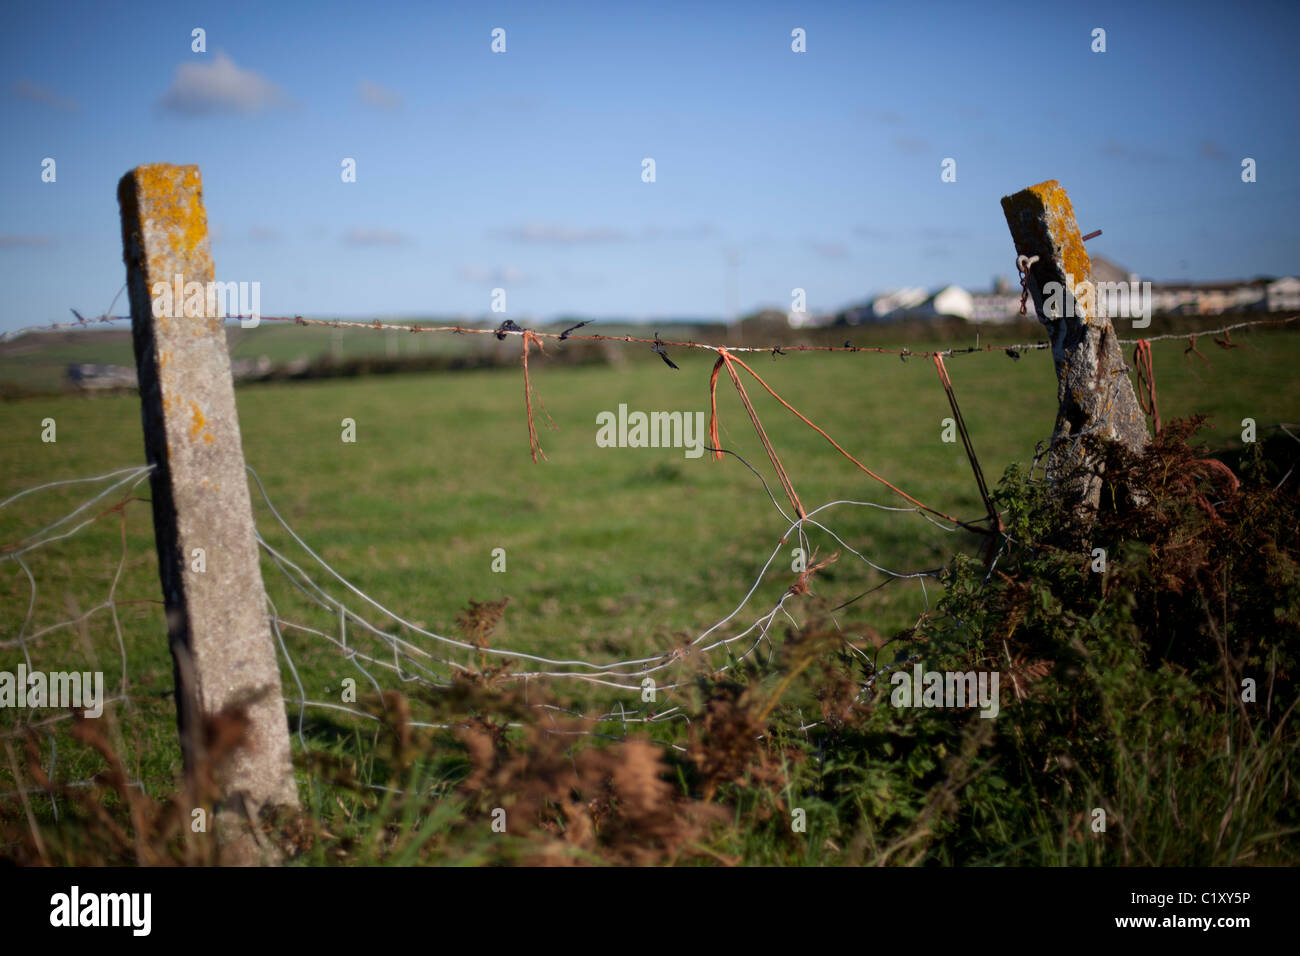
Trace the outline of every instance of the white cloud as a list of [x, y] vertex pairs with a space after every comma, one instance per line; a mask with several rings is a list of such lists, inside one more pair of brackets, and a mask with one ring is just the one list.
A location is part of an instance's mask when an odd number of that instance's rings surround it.
[[362, 101], [368, 105], [385, 112], [392, 112], [401, 107], [402, 99], [399, 95], [366, 79], [362, 79], [359, 84], [359, 94]]
[[530, 277], [521, 271], [511, 266], [499, 267], [487, 267], [464, 265], [458, 269], [458, 276], [467, 281], [498, 286], [523, 284], [530, 281]]
[[930, 143], [925, 139], [921, 137], [907, 136], [894, 136], [893, 143], [896, 148], [903, 152], [914, 155], [930, 151], [931, 147]]
[[24, 79], [14, 84], [11, 88], [11, 92], [15, 97], [63, 111], [74, 111], [79, 109], [79, 104], [74, 100], [61, 97], [44, 87]]
[[54, 244], [54, 238], [46, 235], [28, 235], [0, 234], [0, 248], [33, 248], [49, 246]]
[[504, 237], [517, 242], [552, 245], [604, 244], [631, 241], [684, 241], [704, 239], [714, 235], [716, 231], [712, 226], [703, 223], [684, 227], [663, 227], [655, 225], [647, 225], [638, 232], [603, 226], [582, 227], [553, 222], [531, 222], [505, 229], [501, 233]]
[[372, 246], [376, 245], [387, 246], [401, 245], [405, 244], [410, 240], [404, 234], [380, 227], [369, 228], [353, 227], [348, 230], [344, 240], [351, 245]]
[[713, 226], [701, 223], [690, 226], [664, 228], [652, 225], [644, 228], [641, 234], [642, 238], [648, 241], [662, 240], [683, 241], [706, 239], [712, 237], [716, 232]]
[[880, 124], [895, 127], [905, 125], [906, 121], [902, 114], [895, 110], [889, 109], [879, 109], [860, 107], [859, 113], [872, 121]]
[[506, 236], [516, 241], [530, 243], [568, 245], [572, 244], [617, 242], [625, 240], [627, 236], [621, 231], [606, 227], [579, 228], [556, 223], [533, 222], [506, 230]]
[[237, 113], [248, 114], [289, 105], [289, 97], [277, 86], [254, 71], [241, 69], [225, 53], [217, 52], [210, 63], [183, 63], [177, 69], [170, 88], [159, 100], [159, 105], [167, 111], [188, 116], [195, 116], [219, 113]]
[[1216, 142], [1208, 138], [1201, 141], [1199, 145], [1199, 153], [1201, 157], [1212, 160], [1221, 160], [1226, 158], [1227, 154], [1225, 150]]
[[1102, 150], [1103, 155], [1132, 163], [1163, 163], [1168, 161], [1170, 157], [1163, 152], [1137, 144], [1130, 144], [1111, 139], [1106, 142]]
[[835, 260], [847, 258], [848, 250], [844, 244], [836, 242], [829, 242], [813, 240], [809, 240], [808, 244], [812, 251], [822, 258]]

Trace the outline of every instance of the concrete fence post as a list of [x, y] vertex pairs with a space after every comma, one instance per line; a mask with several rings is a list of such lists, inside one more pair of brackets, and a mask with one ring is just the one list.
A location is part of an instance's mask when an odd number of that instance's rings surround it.
[[1094, 514], [1100, 502], [1103, 466], [1095, 452], [1080, 437], [1094, 434], [1121, 443], [1139, 455], [1150, 441], [1145, 418], [1128, 375], [1117, 336], [1109, 319], [1097, 307], [1096, 289], [1091, 280], [1091, 267], [1069, 197], [1057, 181], [1050, 179], [1000, 200], [1020, 262], [1037, 257], [1027, 269], [1026, 285], [1049, 336], [1058, 380], [1058, 412], [1048, 459], [1048, 474], [1082, 515]]
[[[245, 820], [266, 805], [297, 806], [277, 651], [269, 626], [223, 320], [206, 295], [214, 276], [198, 167], [157, 164], [138, 167], [121, 178], [118, 193], [147, 461], [154, 466], [151, 482], [157, 553], [175, 676], [179, 731], [188, 787], [196, 793], [196, 773], [212, 773], [219, 793], [214, 828], [222, 847], [222, 862], [249, 863], [266, 860]], [[204, 741], [214, 719], [229, 707], [244, 707], [248, 725], [241, 744], [216, 766], [209, 766]]]

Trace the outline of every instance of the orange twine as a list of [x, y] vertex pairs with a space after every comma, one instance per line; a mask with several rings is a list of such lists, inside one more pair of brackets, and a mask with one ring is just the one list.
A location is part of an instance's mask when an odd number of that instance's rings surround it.
[[[961, 520], [923, 504], [868, 468], [851, 455], [824, 431], [782, 398], [746, 363], [723, 348], [718, 348], [719, 358], [713, 370], [710, 384], [712, 416], [710, 426], [710, 434], [714, 449], [720, 447], [717, 426], [716, 386], [719, 370], [725, 363], [759, 432], [760, 438], [772, 459], [785, 486], [788, 481], [763, 431], [733, 368], [733, 363], [747, 371], [770, 395], [802, 421], [820, 434], [842, 455], [869, 476], [921, 509], [960, 526], [965, 526]], [[801, 517], [805, 514], [789, 487], [787, 492]], [[715, 452], [715, 458], [722, 458], [721, 453]]]
[[1197, 347], [1196, 342], [1197, 337], [1194, 335], [1188, 335], [1189, 347], [1184, 352], [1184, 356], [1194, 354], [1200, 357], [1207, 365], [1211, 365], [1208, 359]]
[[761, 422], [732, 363], [736, 362], [744, 366], [743, 362], [733, 357], [724, 349], [719, 349], [719, 359], [711, 379], [713, 418], [711, 422], [710, 433], [714, 448], [720, 448], [717, 439], [716, 410], [716, 386], [718, 366], [724, 364], [752, 421], [761, 443], [769, 456], [781, 484], [786, 493], [799, 520], [803, 520], [807, 516], [794, 488], [762, 426]]
[[[535, 425], [532, 404], [533, 392], [529, 373], [528, 360], [530, 345], [535, 343], [540, 352], [544, 347], [541, 339], [531, 331], [525, 330], [522, 335], [523, 343], [522, 361], [524, 374], [525, 390], [525, 399], [531, 454], [533, 462], [537, 463], [539, 454], [543, 460], [549, 460], [541, 448]], [[550, 418], [543, 405], [542, 410], [550, 423]], [[556, 426], [551, 422], [552, 430]]]
[[1160, 435], [1162, 427], [1155, 391], [1151, 343], [1143, 338], [1136, 343], [1134, 355], [1134, 364], [1138, 375], [1139, 385], [1137, 397], [1144, 412], [1152, 417], [1156, 437]]

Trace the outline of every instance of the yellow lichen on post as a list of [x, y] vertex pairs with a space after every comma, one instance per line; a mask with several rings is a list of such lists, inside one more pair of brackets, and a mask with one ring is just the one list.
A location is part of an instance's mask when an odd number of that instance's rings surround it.
[[[198, 167], [193, 165], [149, 164], [137, 168], [134, 173], [139, 193], [148, 203], [159, 226], [172, 235], [174, 243], [174, 251], [185, 257], [192, 256], [208, 238], [206, 214], [202, 201], [202, 185]], [[203, 250], [204, 257], [210, 259], [210, 251]]]
[[[150, 476], [160, 576], [171, 648], [176, 663], [178, 720], [187, 779], [192, 788], [211, 771], [220, 793], [214, 809], [225, 862], [250, 863], [264, 858], [243, 817], [265, 806], [297, 805], [276, 645], [267, 621], [267, 609], [223, 321], [184, 296], [175, 283], [199, 283], [204, 304], [214, 276], [198, 167], [159, 164], [139, 167], [122, 178], [118, 191], [147, 459], [154, 469]], [[238, 707], [247, 717], [247, 732], [217, 767], [209, 765], [205, 727], [228, 707]], [[192, 567], [192, 556], [200, 550], [205, 556], [203, 570]], [[154, 310], [154, 290], [171, 306]]]
[[190, 401], [192, 420], [190, 431], [190, 442], [195, 442], [201, 437], [210, 444], [214, 440], [211, 432], [205, 431], [207, 423], [200, 406], [196, 402]]
[[[1092, 296], [1086, 296], [1082, 306], [1074, 300], [1076, 291], [1081, 283], [1090, 282], [1091, 264], [1076, 222], [1072, 203], [1064, 188], [1055, 180], [1048, 180], [1004, 198], [1002, 204], [1009, 223], [1014, 220], [1021, 225], [1022, 231], [1033, 233], [1022, 238], [1036, 250], [1028, 253], [1017, 240], [1017, 253], [1037, 257], [1042, 264], [1033, 274], [1044, 274], [1040, 287], [1051, 281], [1059, 282], [1085, 325], [1096, 315]], [[1053, 263], [1052, 276], [1046, 276], [1048, 262]], [[1042, 305], [1036, 295], [1035, 306]]]
[[1076, 222], [1073, 206], [1064, 188], [1055, 180], [1049, 180], [1031, 187], [1027, 191], [1037, 196], [1042, 209], [1062, 266], [1066, 274], [1073, 277], [1076, 283], [1090, 280], [1091, 264]]
[[1145, 420], [1136, 399], [1110, 320], [1099, 312], [1091, 275], [1091, 265], [1069, 196], [1057, 180], [1047, 180], [1002, 199], [1002, 206], [1014, 243], [1018, 262], [1033, 260], [1023, 280], [1050, 339], [1057, 372], [1059, 405], [1049, 472], [1059, 477], [1071, 471], [1061, 465], [1064, 459], [1081, 456], [1087, 459], [1085, 468], [1075, 471], [1076, 498], [1089, 508], [1096, 508], [1100, 487], [1100, 466], [1079, 442], [1072, 445], [1072, 455], [1061, 442], [1094, 433], [1119, 442], [1139, 453], [1148, 442]]

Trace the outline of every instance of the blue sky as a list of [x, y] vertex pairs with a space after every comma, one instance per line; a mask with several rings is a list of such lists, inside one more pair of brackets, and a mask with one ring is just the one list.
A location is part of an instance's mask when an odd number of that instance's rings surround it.
[[[1083, 229], [1105, 229], [1089, 248], [1149, 278], [1217, 278], [1300, 272], [1297, 170], [1300, 4], [681, 3], [411, 4], [70, 3], [6, 4], [0, 36], [0, 240], [0, 330], [101, 312], [124, 283], [115, 184], [126, 170], [145, 162], [197, 163], [202, 171], [218, 279], [261, 282], [263, 314], [369, 316], [486, 314], [492, 287], [506, 288], [510, 316], [718, 317], [767, 305], [789, 308], [791, 288], [804, 287], [811, 311], [837, 308], [896, 285], [987, 287], [994, 275], [1011, 276], [1014, 257], [998, 198], [1049, 177], [1068, 187]], [[1241, 158], [1256, 159], [1258, 182], [1241, 182]], [[191, 53], [192, 28], [206, 29], [207, 53]], [[1092, 28], [1106, 29], [1106, 53], [1090, 52]], [[357, 160], [357, 183], [340, 181], [343, 158]], [[791, 52], [791, 29], [806, 30], [807, 53]], [[940, 182], [943, 158], [956, 159], [957, 182]], [[657, 182], [641, 182], [642, 158], [655, 158]], [[41, 182], [43, 158], [57, 160], [57, 182]], [[506, 30], [506, 53], [490, 51], [494, 27]]]

